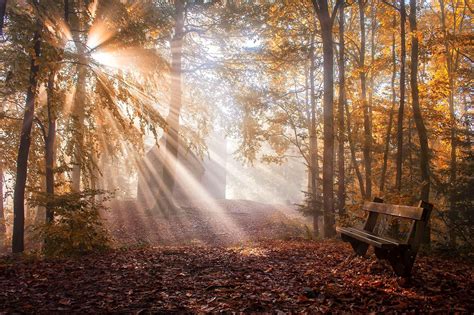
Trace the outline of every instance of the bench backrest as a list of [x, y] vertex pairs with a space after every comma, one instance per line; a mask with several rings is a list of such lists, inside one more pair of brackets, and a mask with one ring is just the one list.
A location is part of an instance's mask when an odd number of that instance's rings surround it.
[[364, 230], [371, 232], [373, 233], [377, 220], [379, 214], [394, 216], [413, 220], [410, 227], [409, 232], [405, 241], [406, 244], [410, 244], [414, 249], [419, 247], [429, 220], [433, 205], [427, 202], [420, 201], [417, 207], [399, 205], [383, 204], [383, 200], [375, 197], [374, 202], [365, 202], [363, 206], [363, 210], [368, 211], [369, 215], [364, 226]]
[[411, 206], [398, 205], [386, 204], [378, 202], [365, 202], [363, 206], [363, 210], [388, 215], [410, 219], [417, 220], [427, 220], [427, 214], [429, 210], [425, 208], [423, 204], [417, 207]]

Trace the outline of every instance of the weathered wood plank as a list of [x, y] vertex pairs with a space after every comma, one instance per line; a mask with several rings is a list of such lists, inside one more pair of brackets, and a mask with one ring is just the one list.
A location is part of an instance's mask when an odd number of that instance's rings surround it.
[[365, 202], [363, 206], [363, 210], [373, 212], [394, 216], [406, 218], [416, 220], [422, 220], [425, 209], [423, 208], [410, 206], [386, 204], [374, 202]]
[[374, 236], [375, 235], [364, 234], [358, 233], [359, 231], [358, 230], [354, 230], [352, 231], [348, 229], [344, 228], [337, 228], [338, 232], [340, 232], [343, 239], [347, 237], [350, 237], [363, 242], [379, 248], [394, 248], [398, 246], [398, 245], [392, 242], [384, 240]]
[[376, 239], [387, 242], [392, 243], [398, 246], [400, 245], [404, 245], [407, 243], [404, 243], [392, 238], [384, 236], [381, 236], [365, 231], [355, 228], [351, 227], [346, 227], [342, 229], [352, 232], [357, 233], [364, 235], [369, 236]]

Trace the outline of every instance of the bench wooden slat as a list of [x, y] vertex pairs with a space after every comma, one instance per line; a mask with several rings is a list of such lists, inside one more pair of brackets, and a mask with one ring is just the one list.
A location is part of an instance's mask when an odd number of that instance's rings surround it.
[[356, 229], [358, 228], [348, 227], [344, 227], [343, 229], [362, 234], [369, 236], [372, 238], [380, 239], [380, 240], [392, 243], [397, 246], [406, 245], [406, 242], [403, 242], [392, 238], [387, 236], [379, 236], [374, 234], [367, 231]]
[[422, 220], [425, 208], [417, 207], [400, 205], [396, 205], [386, 204], [375, 202], [365, 202], [363, 206], [363, 210], [373, 212], [375, 212], [387, 215], [401, 217], [416, 220]]
[[376, 237], [374, 235], [359, 233], [361, 231], [355, 230], [351, 230], [344, 228], [339, 228], [338, 226], [337, 231], [340, 232], [343, 237], [348, 236], [363, 242], [371, 245], [378, 248], [388, 249], [397, 247], [398, 245], [396, 243]]

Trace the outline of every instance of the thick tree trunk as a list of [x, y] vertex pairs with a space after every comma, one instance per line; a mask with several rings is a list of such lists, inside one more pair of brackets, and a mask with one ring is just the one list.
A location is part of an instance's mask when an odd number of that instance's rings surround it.
[[363, 105], [364, 121], [364, 140], [363, 153], [364, 157], [365, 179], [365, 198], [370, 199], [371, 197], [372, 186], [371, 179], [371, 137], [369, 109], [367, 98], [367, 76], [365, 66], [366, 35], [365, 26], [365, 6], [367, 2], [363, 0], [358, 0], [359, 9], [360, 39], [360, 57], [359, 64], [360, 70], [359, 74], [361, 87], [361, 96]]
[[[396, 100], [395, 81], [396, 75], [396, 55], [395, 36], [395, 32], [392, 35], [392, 72], [391, 83], [392, 101], [389, 116], [389, 120], [388, 124], [384, 150], [382, 171], [381, 176], [380, 188], [380, 192], [384, 192], [385, 188], [386, 175], [388, 160], [389, 151], [391, 138], [391, 132], [393, 123], [393, 119], [394, 111]], [[393, 22], [393, 26], [395, 30], [396, 19], [394, 15]]]
[[400, 101], [398, 115], [397, 142], [396, 170], [396, 187], [399, 192], [401, 189], [402, 178], [403, 150], [403, 122], [404, 116], [405, 94], [405, 75], [406, 53], [406, 38], [405, 40], [406, 32], [405, 28], [406, 20], [406, 9], [404, 0], [400, 1], [400, 31], [401, 41], [400, 66]]
[[173, 194], [176, 178], [176, 165], [178, 157], [179, 143], [180, 114], [182, 103], [182, 53], [184, 33], [184, 0], [175, 0], [175, 24], [174, 35], [171, 44], [171, 93], [169, 113], [167, 117], [167, 121], [168, 127], [164, 135], [165, 143], [165, 153], [163, 171], [164, 193], [161, 193], [161, 201], [166, 203], [166, 207], [172, 207], [173, 203]]
[[338, 184], [338, 211], [340, 216], [345, 214], [345, 157], [344, 153], [345, 135], [344, 117], [345, 109], [345, 59], [344, 22], [344, 7], [342, 6], [339, 13], [339, 89], [338, 112]]
[[333, 89], [334, 77], [334, 62], [332, 29], [333, 21], [330, 15], [327, 0], [313, 0], [313, 4], [320, 24], [323, 48], [323, 106], [324, 141], [323, 160], [323, 199], [324, 221], [324, 237], [330, 237], [335, 235], [334, 192], [334, 103], [334, 93]]
[[41, 48], [40, 30], [41, 26], [39, 21], [33, 38], [34, 46], [33, 54], [31, 60], [29, 84], [26, 99], [25, 110], [22, 125], [20, 141], [18, 153], [16, 178], [13, 203], [14, 213], [12, 243], [12, 252], [15, 253], [23, 252], [24, 248], [24, 234], [25, 212], [25, 190], [27, 178], [28, 162], [29, 151], [31, 142], [31, 132], [34, 116], [39, 67], [37, 59], [40, 56]]

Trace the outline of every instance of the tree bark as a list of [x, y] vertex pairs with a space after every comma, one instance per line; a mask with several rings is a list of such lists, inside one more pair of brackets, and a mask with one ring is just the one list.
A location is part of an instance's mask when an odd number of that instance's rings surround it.
[[4, 20], [6, 11], [6, 8], [7, 0], [0, 0], [0, 36], [3, 35]]
[[86, 104], [86, 83], [87, 69], [85, 65], [87, 63], [86, 56], [86, 48], [80, 37], [80, 33], [84, 31], [84, 24], [80, 15], [82, 14], [82, 10], [85, 10], [82, 0], [79, 0], [76, 9], [76, 13], [72, 22], [72, 34], [76, 47], [79, 58], [79, 62], [77, 65], [77, 73], [76, 92], [74, 102], [74, 120], [75, 140], [73, 156], [72, 177], [72, 190], [76, 192], [80, 191], [81, 187], [81, 178], [83, 159], [84, 131], [85, 110]]
[[[45, 166], [46, 188], [46, 192], [48, 196], [48, 200], [54, 198], [54, 160], [55, 150], [56, 128], [56, 119], [53, 106], [54, 80], [56, 72], [55, 70], [51, 70], [48, 78], [47, 95], [47, 105], [48, 133], [45, 139]], [[54, 214], [52, 206], [48, 203], [46, 206], [46, 222], [51, 223], [54, 218]]]
[[12, 243], [12, 253], [19, 253], [24, 251], [24, 235], [25, 213], [25, 190], [27, 178], [28, 162], [29, 151], [31, 142], [31, 131], [33, 122], [37, 89], [39, 68], [39, 63], [38, 59], [41, 52], [41, 38], [40, 33], [41, 25], [38, 20], [33, 40], [34, 44], [33, 53], [31, 59], [29, 83], [26, 99], [25, 110], [22, 125], [20, 141], [18, 153], [17, 164], [16, 178], [14, 194], [14, 213]]
[[339, 13], [339, 89], [338, 112], [338, 184], [338, 211], [340, 216], [345, 214], [345, 158], [344, 154], [345, 134], [344, 118], [345, 108], [345, 57], [344, 23], [344, 6], [341, 6]]
[[319, 175], [318, 150], [316, 128], [316, 107], [314, 73], [315, 69], [314, 50], [314, 33], [311, 38], [311, 43], [309, 56], [310, 60], [310, 69], [309, 73], [310, 87], [310, 101], [311, 105], [310, 110], [310, 124], [309, 128], [310, 132], [310, 180], [311, 196], [313, 215], [313, 232], [315, 237], [319, 236], [319, 210], [317, 201], [319, 200], [319, 183], [318, 179]]
[[[457, 149], [456, 120], [454, 109], [454, 95], [455, 91], [454, 82], [454, 75], [455, 69], [453, 62], [453, 57], [451, 53], [449, 45], [448, 32], [446, 24], [445, 5], [444, 0], [439, 0], [441, 17], [441, 21], [444, 40], [446, 64], [449, 86], [448, 101], [450, 116], [450, 140], [451, 144], [450, 157], [450, 169], [449, 184], [450, 188], [449, 197], [449, 211], [454, 214], [455, 210], [455, 193], [453, 188], [456, 181], [457, 167], [457, 158], [456, 153]], [[450, 231], [450, 242], [453, 247], [456, 245], [456, 235]]]
[[3, 163], [4, 162], [0, 161], [0, 248], [3, 248], [6, 234], [5, 216], [4, 209], [4, 193], [3, 188], [4, 182]]
[[359, 66], [360, 68], [359, 75], [361, 87], [361, 96], [363, 105], [364, 127], [364, 145], [363, 150], [365, 174], [365, 198], [370, 199], [372, 187], [371, 178], [371, 140], [372, 136], [371, 136], [369, 112], [369, 108], [367, 100], [367, 76], [365, 66], [366, 35], [365, 26], [365, 6], [367, 2], [364, 0], [358, 0], [359, 9], [360, 39], [360, 53]]
[[0, 36], [3, 35], [3, 24], [5, 20], [5, 15], [7, 8], [7, 0], [0, 0]]
[[[413, 115], [420, 143], [420, 153], [421, 187], [420, 200], [429, 201], [430, 185], [429, 149], [427, 133], [421, 111], [419, 102], [418, 79], [417, 77], [418, 73], [418, 61], [419, 47], [417, 30], [416, 5], [416, 0], [410, 0], [410, 11], [409, 18], [411, 33], [411, 73], [410, 78]], [[430, 243], [430, 233], [428, 228], [424, 239], [424, 243]]]
[[[372, 0], [371, 7], [371, 51], [370, 72], [369, 89], [368, 104], [369, 126], [369, 146], [370, 162], [372, 161], [373, 155], [373, 113], [374, 85], [374, 81], [376, 74], [374, 70], [376, 48], [375, 35], [377, 27], [377, 19], [376, 21], [377, 11], [376, 2]], [[371, 186], [369, 199], [371, 198], [372, 192], [372, 172], [371, 170], [370, 175]], [[372, 168], [372, 165], [369, 166]]]
[[[393, 119], [394, 111], [396, 100], [395, 81], [396, 75], [396, 55], [395, 36], [395, 32], [392, 35], [392, 70], [391, 85], [392, 99], [390, 111], [389, 116], [389, 120], [388, 124], [384, 150], [382, 171], [381, 176], [380, 188], [380, 192], [384, 192], [385, 189], [386, 175], [388, 160], [389, 151], [391, 138], [391, 132], [393, 123]], [[396, 18], [394, 15], [393, 20], [393, 28], [395, 29], [396, 22]]]
[[167, 117], [167, 123], [168, 127], [164, 135], [165, 143], [165, 147], [163, 171], [164, 192], [161, 193], [161, 202], [166, 202], [165, 206], [169, 207], [173, 207], [173, 192], [175, 184], [176, 168], [177, 158], [178, 160], [179, 142], [180, 114], [182, 103], [182, 53], [184, 33], [184, 0], [175, 0], [175, 22], [174, 35], [171, 42], [171, 93], [169, 113]]
[[[334, 79], [334, 62], [332, 28], [333, 24], [333, 19], [330, 14], [327, 0], [313, 0], [313, 5], [318, 19], [320, 23], [320, 27], [322, 35], [323, 55], [323, 120], [324, 128], [323, 173], [323, 198], [324, 220], [324, 232], [326, 238], [335, 235], [334, 192], [334, 103], [334, 93], [333, 89]], [[337, 7], [341, 5], [341, 1], [336, 2], [333, 15], [337, 13]]]
[[345, 108], [347, 123], [347, 131], [348, 135], [347, 136], [349, 144], [350, 151], [351, 157], [351, 161], [355, 170], [357, 179], [358, 179], [359, 186], [362, 198], [365, 199], [365, 189], [364, 182], [356, 157], [355, 147], [354, 142], [352, 137], [351, 122], [349, 110], [347, 104], [346, 104]]
[[401, 39], [400, 68], [400, 101], [398, 114], [397, 142], [396, 170], [396, 187], [399, 192], [401, 189], [402, 180], [403, 148], [403, 122], [404, 116], [405, 94], [405, 75], [406, 53], [406, 38], [405, 40], [406, 32], [405, 28], [406, 20], [406, 9], [404, 0], [400, 1], [400, 33]]

